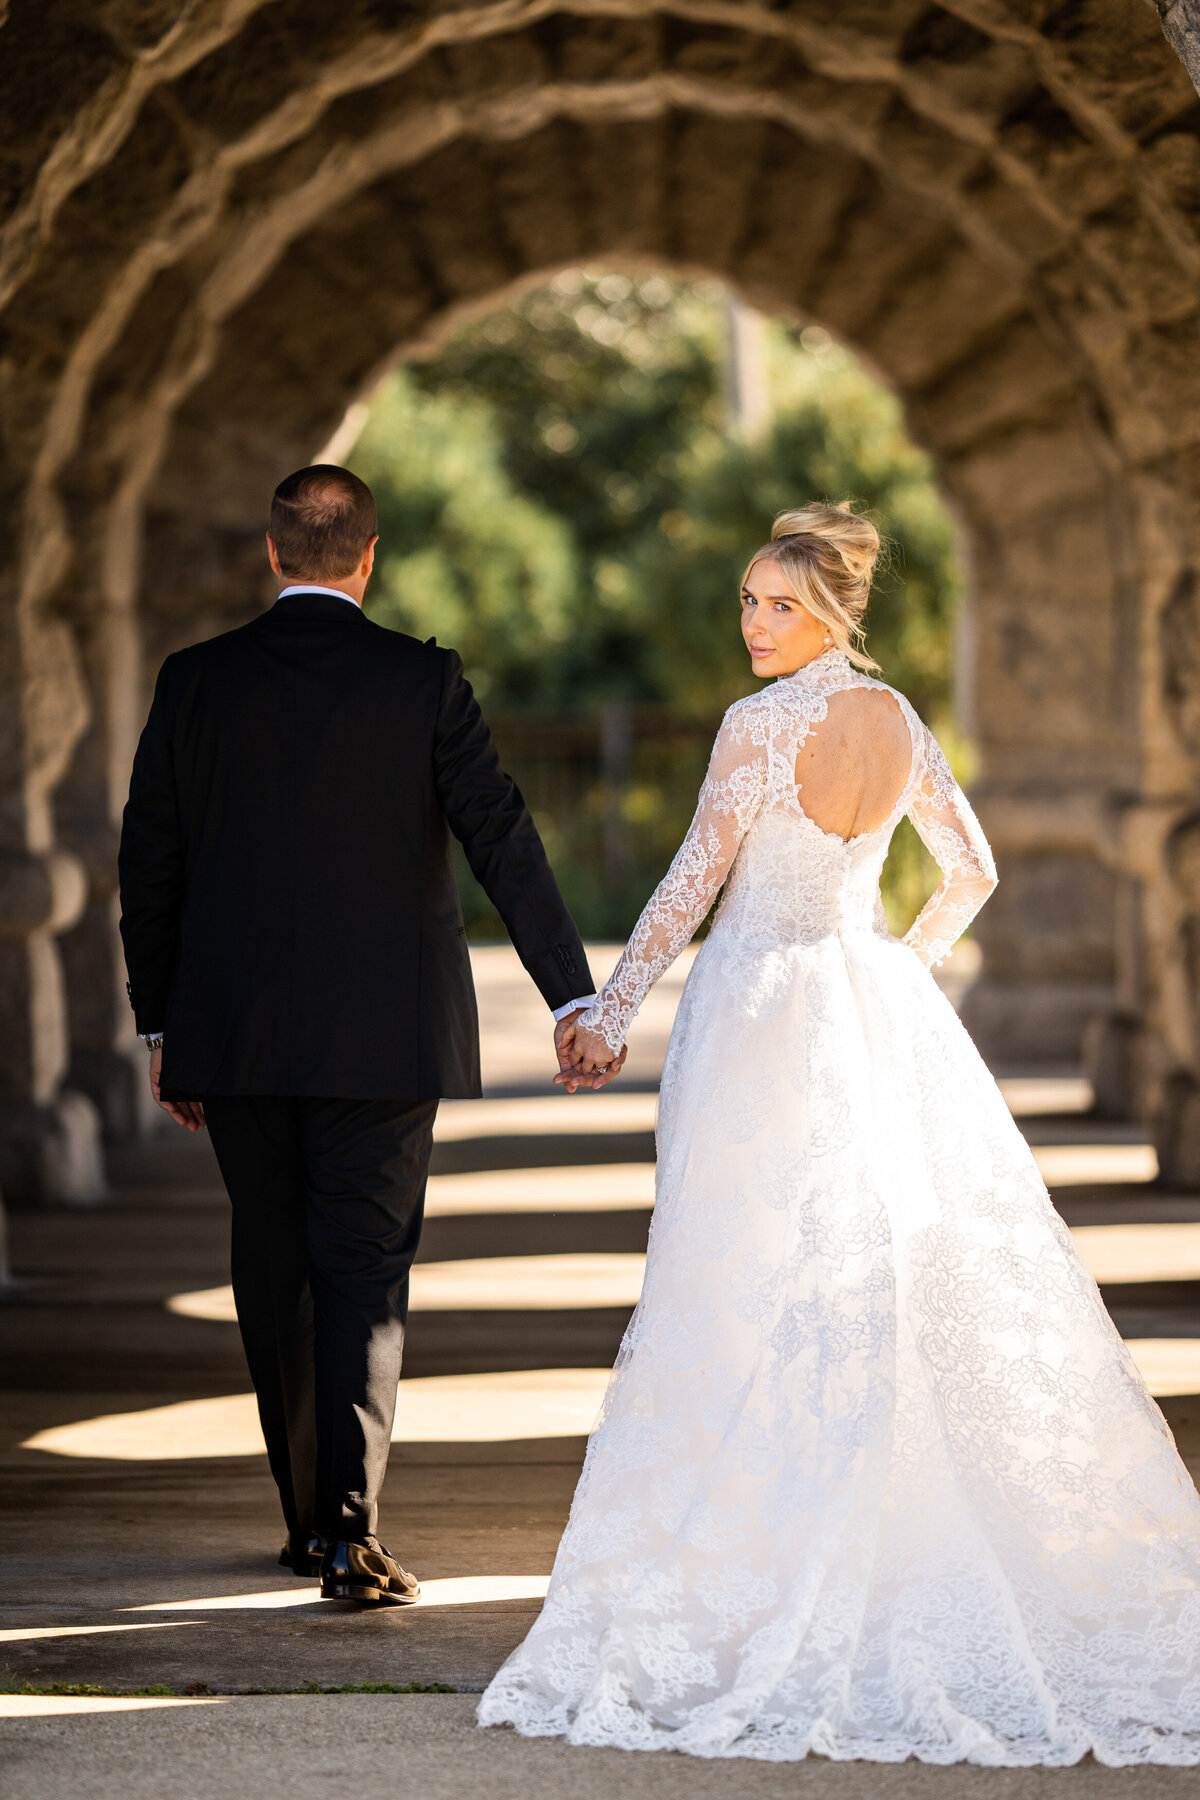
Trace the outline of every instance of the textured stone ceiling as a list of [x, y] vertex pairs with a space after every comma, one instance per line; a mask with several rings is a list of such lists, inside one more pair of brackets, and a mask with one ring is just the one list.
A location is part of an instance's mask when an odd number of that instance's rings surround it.
[[[256, 605], [264, 498], [282, 471], [310, 457], [380, 368], [518, 283], [580, 257], [719, 273], [765, 308], [817, 319], [864, 354], [901, 396], [964, 524], [976, 590], [974, 703], [991, 825], [1006, 873], [986, 931], [996, 1007], [1077, 1045], [1081, 1019], [1116, 1006], [1142, 1019], [1161, 1065], [1200, 1070], [1193, 1014], [1163, 996], [1195, 988], [1179, 943], [1185, 898], [1165, 841], [1190, 815], [1200, 755], [1186, 696], [1200, 687], [1200, 105], [1181, 58], [1196, 51], [1200, 0], [959, 0], [937, 7], [906, 0], [588, 0], [409, 6], [350, 0], [13, 0], [1, 26], [0, 447], [11, 551], [0, 582], [0, 852], [37, 861], [43, 901], [0, 903], [0, 1004], [29, 1023], [0, 1083], [48, 1104], [70, 1055], [103, 1058], [120, 1035], [111, 954], [111, 840], [141, 707], [138, 668]], [[63, 944], [69, 1001], [55, 1000], [50, 937], [71, 914], [72, 868], [86, 872], [89, 907]], [[1134, 906], [1137, 956], [1123, 956], [1118, 920]], [[1185, 674], [1164, 672], [1161, 620]]]
[[[1191, 436], [1161, 403], [1175, 375], [1169, 350], [1144, 374], [1125, 358], [1131, 335], [1148, 326], [1165, 338], [1193, 315], [1200, 276], [1200, 156], [1195, 97], [1149, 6], [854, 3], [767, 6], [720, 0], [412, 7], [241, 1], [47, 7], [15, 5], [2, 35], [8, 214], [0, 239], [0, 298], [10, 333], [4, 371], [13, 470], [35, 475], [28, 527], [45, 535], [57, 492], [105, 486], [120, 512], [141, 503], [177, 423], [181, 480], [222, 483], [210, 465], [234, 456], [275, 466], [277, 445], [315, 443], [377, 361], [455, 306], [576, 255], [633, 255], [728, 272], [763, 303], [812, 312], [867, 350], [908, 398], [916, 429], [944, 454], [993, 429], [1007, 395], [1025, 402], [1035, 381], [1087, 391], [1101, 429], [1141, 455]], [[27, 591], [46, 592], [66, 570], [47, 542], [26, 568]], [[954, 381], [965, 361], [984, 401]]]

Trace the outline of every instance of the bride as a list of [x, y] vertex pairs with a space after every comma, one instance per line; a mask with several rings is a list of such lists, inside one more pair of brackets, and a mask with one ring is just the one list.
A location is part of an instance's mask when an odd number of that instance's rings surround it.
[[[861, 624], [880, 540], [868, 520], [818, 503], [783, 515], [744, 575], [741, 625], [756, 675], [778, 679], [725, 714], [692, 827], [606, 986], [577, 1027], [570, 1086], [619, 1059], [633, 1014], [725, 889], [684, 991], [662, 1079], [656, 1200], [642, 1298], [622, 1345], [539, 1620], [481, 1698], [479, 1722], [586, 1744], [768, 1759], [827, 1757], [1001, 1765], [1200, 1763], [1200, 1502], [1163, 1421], [1075, 1252], [993, 1080], [930, 974], [996, 884], [989, 848], [935, 741], [902, 696], [867, 675]], [[888, 936], [877, 885], [893, 829], [909, 815], [944, 877], [903, 942]]]

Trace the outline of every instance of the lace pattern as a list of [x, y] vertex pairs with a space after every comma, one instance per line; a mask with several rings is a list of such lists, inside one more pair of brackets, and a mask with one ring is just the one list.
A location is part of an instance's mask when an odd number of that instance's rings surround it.
[[928, 967], [943, 960], [994, 889], [997, 878], [991, 851], [970, 805], [952, 775], [944, 755], [926, 726], [914, 720], [917, 727], [914, 748], [921, 770], [908, 795], [907, 814], [942, 873], [943, 880], [902, 940], [917, 952]]
[[580, 1023], [586, 1029], [599, 1033], [615, 1056], [646, 994], [680, 954], [707, 913], [736, 856], [741, 841], [760, 810], [767, 791], [770, 705], [755, 704], [759, 695], [730, 707], [717, 736], [693, 821], [667, 873], [643, 911], [614, 972]]
[[[829, 651], [790, 677], [733, 705], [722, 721], [692, 824], [667, 874], [643, 910], [618, 965], [580, 1024], [601, 1036], [616, 1056], [644, 997], [689, 942], [736, 865], [742, 845], [764, 811], [773, 817], [761, 835], [783, 834], [782, 867], [770, 885], [776, 906], [776, 934], [791, 919], [799, 941], [865, 923], [884, 930], [877, 879], [895, 826], [906, 811], [942, 872], [943, 880], [903, 940], [928, 966], [943, 959], [996, 885], [995, 866], [978, 822], [932, 735], [900, 695], [894, 695], [909, 727], [913, 759], [908, 780], [885, 824], [846, 843], [816, 826], [801, 807], [794, 780], [796, 757], [809, 732], [827, 716], [829, 696], [853, 688], [889, 689], [856, 671], [841, 652]], [[756, 888], [761, 869], [745, 884]], [[815, 888], [827, 890], [821, 904]]]
[[[826, 657], [727, 714], [691, 832], [595, 1011], [615, 1048], [638, 1002], [725, 884], [719, 912], [685, 985], [664, 1071], [659, 1112], [657, 1190], [642, 1297], [623, 1341], [539, 1619], [481, 1698], [479, 1721], [580, 1743], [779, 1761], [807, 1756], [1015, 1765], [1200, 1763], [1200, 1499], [1043, 1186], [1031, 1153], [958, 1019], [922, 964], [948, 942], [994, 879], [985, 843], [932, 741], [909, 713], [913, 766], [890, 821], [848, 844], [816, 827], [796, 801], [794, 749], [840, 687], [864, 679]], [[878, 876], [892, 827], [908, 809], [947, 874], [905, 946], [888, 935], [878, 914]]]

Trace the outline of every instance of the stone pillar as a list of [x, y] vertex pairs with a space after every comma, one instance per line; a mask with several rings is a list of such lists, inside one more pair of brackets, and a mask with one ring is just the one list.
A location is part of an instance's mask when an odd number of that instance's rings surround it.
[[1116, 1000], [1114, 941], [1118, 886], [1103, 854], [1103, 797], [1065, 786], [1031, 794], [995, 775], [974, 795], [977, 809], [1003, 875], [999, 887], [975, 927], [984, 953], [984, 976], [964, 1002], [963, 1019], [991, 1061], [1001, 1065], [1031, 1062], [1079, 1062], [1093, 1021], [1111, 1016]]
[[1200, 0], [1151, 0], [1160, 16], [1165, 36], [1187, 68], [1195, 85], [1200, 91]]
[[98, 1109], [109, 1142], [136, 1140], [157, 1128], [163, 1119], [149, 1092], [144, 1048], [137, 1039], [125, 989], [126, 975], [118, 930], [119, 910], [117, 857], [121, 819], [134, 749], [147, 707], [143, 686], [138, 628], [131, 603], [101, 596], [93, 607], [81, 607], [76, 626], [89, 690], [90, 721], [55, 798], [59, 839], [77, 857], [87, 879], [87, 898], [79, 918], [61, 939], [70, 1037], [69, 1079]]
[[1140, 680], [1143, 777], [1139, 794], [1123, 820], [1122, 849], [1126, 866], [1141, 879], [1143, 990], [1126, 1023], [1120, 1072], [1130, 1093], [1130, 1110], [1149, 1121], [1163, 1179], [1173, 1186], [1200, 1187], [1200, 570], [1196, 565], [1200, 507], [1194, 479], [1198, 460], [1197, 454], [1177, 456], [1168, 476], [1141, 482], [1146, 555], [1152, 574], [1145, 610]]
[[63, 1086], [69, 1060], [59, 935], [80, 917], [87, 893], [81, 863], [54, 843], [50, 798], [87, 716], [71, 633], [62, 622], [46, 618], [29, 606], [0, 607], [0, 712], [5, 722], [0, 739], [0, 1013], [6, 1024], [0, 1039], [0, 1188], [8, 1202], [88, 1204], [103, 1193], [98, 1116], [88, 1097]]
[[1118, 852], [1120, 801], [1132, 791], [1137, 767], [1136, 686], [1129, 673], [1131, 630], [1136, 651], [1136, 590], [1121, 574], [1125, 523], [1093, 446], [1069, 408], [1063, 407], [1052, 431], [1038, 417], [997, 449], [989, 444], [950, 467], [952, 489], [964, 504], [972, 565], [971, 667], [963, 672], [972, 700], [970, 726], [980, 748], [981, 767], [973, 798], [999, 867], [1000, 883], [975, 926], [983, 954], [983, 976], [964, 1002], [963, 1021], [995, 1065], [1080, 1061], [1093, 1022], [1118, 1010], [1122, 979], [1118, 941], [1127, 929], [1132, 898]]

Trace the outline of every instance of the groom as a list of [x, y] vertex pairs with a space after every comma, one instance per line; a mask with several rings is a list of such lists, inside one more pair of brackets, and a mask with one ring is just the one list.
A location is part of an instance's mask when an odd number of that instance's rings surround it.
[[182, 1126], [208, 1129], [232, 1205], [232, 1275], [238, 1320], [289, 1534], [280, 1561], [300, 1575], [321, 1575], [323, 1595], [374, 1604], [413, 1602], [420, 1588], [374, 1536], [402, 1356], [410, 1265], [417, 1249], [438, 1098], [481, 1094], [477, 1011], [450, 850], [456, 836], [555, 1018], [560, 1067], [592, 982], [583, 947], [519, 791], [503, 770], [457, 653], [373, 625], [360, 611], [377, 543], [371, 490], [344, 468], [321, 464], [290, 475], [274, 493], [266, 547], [281, 589], [275, 606], [246, 626], [167, 657], [135, 759], [120, 848], [121, 927], [137, 1029], [148, 1044], [154, 1098]]

